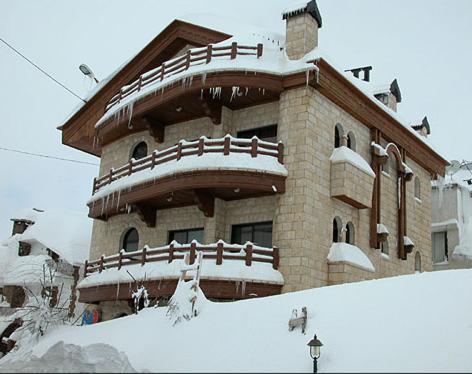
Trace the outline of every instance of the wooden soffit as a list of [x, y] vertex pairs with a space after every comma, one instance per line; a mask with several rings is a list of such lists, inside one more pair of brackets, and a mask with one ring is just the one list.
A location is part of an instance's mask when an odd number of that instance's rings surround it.
[[99, 91], [59, 128], [62, 132], [62, 143], [100, 157], [101, 151], [99, 146], [94, 146], [93, 136], [95, 123], [101, 118], [104, 113], [105, 106], [109, 99], [125, 85], [130, 83], [141, 74], [159, 65], [172, 57], [188, 44], [195, 46], [202, 46], [223, 41], [231, 37], [231, 35], [175, 19], [133, 58], [120, 69]]
[[322, 58], [315, 61], [319, 69], [319, 77], [315, 88], [323, 95], [343, 109], [365, 125], [372, 129], [378, 129], [384, 137], [395, 143], [407, 152], [408, 157], [409, 157], [433, 174], [444, 175], [447, 161], [417, 137], [394, 118], [376, 104], [351, 82]]

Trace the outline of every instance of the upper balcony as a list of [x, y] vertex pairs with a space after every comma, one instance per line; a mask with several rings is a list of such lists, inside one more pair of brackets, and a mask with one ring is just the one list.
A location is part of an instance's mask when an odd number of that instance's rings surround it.
[[155, 227], [156, 210], [196, 204], [210, 218], [214, 212], [214, 199], [233, 200], [285, 192], [285, 182], [287, 171], [283, 164], [283, 145], [259, 140], [256, 136], [251, 139], [235, 138], [229, 135], [219, 139], [211, 139], [204, 137], [194, 141], [182, 141], [167, 149], [153, 151], [151, 155], [138, 160], [131, 159], [129, 163], [117, 169], [112, 169], [106, 174], [94, 180], [93, 195], [88, 204], [90, 217], [104, 219], [117, 214], [136, 211], [149, 227]]

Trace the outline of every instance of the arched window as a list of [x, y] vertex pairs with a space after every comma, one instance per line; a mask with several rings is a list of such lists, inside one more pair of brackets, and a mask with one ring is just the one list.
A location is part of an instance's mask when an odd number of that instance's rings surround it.
[[340, 218], [339, 217], [335, 217], [333, 221], [333, 242], [336, 243], [341, 241], [341, 236], [342, 222]]
[[130, 228], [130, 229], [126, 231], [123, 237], [122, 244], [121, 248], [128, 252], [138, 251], [139, 242], [139, 238], [138, 231], [134, 228]]
[[341, 146], [342, 140], [344, 133], [343, 127], [338, 123], [335, 127], [335, 140], [334, 144], [335, 148], [337, 148]]
[[421, 256], [419, 252], [416, 252], [415, 257], [415, 272], [419, 273], [419, 272], [423, 271], [421, 269]]
[[143, 158], [147, 156], [148, 150], [147, 144], [143, 141], [141, 142], [140, 142], [136, 145], [134, 147], [131, 154], [131, 158], [135, 159], [136, 160]]
[[421, 199], [421, 188], [420, 181], [418, 177], [415, 177], [414, 182], [414, 196], [419, 199]]
[[355, 231], [354, 226], [352, 222], [348, 222], [346, 226], [346, 243], [353, 245], [355, 244]]
[[352, 131], [348, 133], [347, 138], [347, 147], [354, 151], [356, 151], [356, 141], [354, 133]]

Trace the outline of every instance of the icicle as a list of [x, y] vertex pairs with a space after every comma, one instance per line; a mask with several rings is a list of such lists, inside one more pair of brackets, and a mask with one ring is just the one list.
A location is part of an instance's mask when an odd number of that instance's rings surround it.
[[305, 72], [306, 76], [306, 86], [307, 88], [309, 84], [309, 80], [310, 70], [307, 69]]
[[265, 93], [265, 88], [263, 88], [262, 90], [262, 94], [264, 97]]
[[121, 194], [121, 190], [118, 191], [117, 206], [117, 211], [119, 208]]
[[272, 188], [273, 192], [277, 192], [277, 189], [275, 185], [272, 185]]
[[242, 282], [242, 286], [241, 293], [244, 297], [245, 294], [246, 288], [246, 282], [244, 279]]
[[201, 95], [200, 96], [202, 100], [203, 98], [204, 91], [202, 88], [201, 91]]
[[205, 71], [201, 76], [202, 84], [204, 87], [205, 85], [207, 74]]
[[133, 110], [134, 102], [133, 102], [128, 105], [129, 118], [128, 123], [128, 128], [131, 129], [133, 128], [133, 126], [131, 122], [133, 113]]
[[247, 96], [249, 88], [247, 86], [245, 89], [245, 96]]
[[193, 76], [190, 76], [189, 82], [188, 86], [190, 87], [192, 85], [193, 81]]

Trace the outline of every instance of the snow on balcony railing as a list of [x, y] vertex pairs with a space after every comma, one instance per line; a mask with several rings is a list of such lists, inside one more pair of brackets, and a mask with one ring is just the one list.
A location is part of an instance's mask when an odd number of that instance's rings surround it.
[[161, 151], [154, 150], [151, 155], [138, 160], [131, 159], [127, 164], [117, 169], [112, 169], [105, 175], [94, 179], [93, 188], [93, 195], [103, 187], [119, 179], [144, 170], [151, 170], [161, 165], [175, 160], [177, 161], [190, 156], [199, 157], [211, 153], [220, 153], [222, 157], [237, 154], [247, 154], [254, 158], [262, 156], [270, 157], [283, 167], [283, 158], [284, 148], [282, 143], [272, 143], [263, 141], [255, 137], [251, 139], [235, 138], [227, 134], [224, 138], [214, 139], [209, 139], [203, 136], [198, 140], [189, 142], [182, 140], [176, 145]]
[[146, 246], [141, 250], [133, 252], [126, 252], [122, 249], [118, 254], [106, 257], [104, 256], [97, 260], [85, 262], [84, 273], [84, 278], [96, 273], [102, 273], [104, 270], [117, 268], [119, 270], [123, 267], [131, 265], [139, 265], [143, 266], [148, 263], [159, 262], [164, 262], [171, 263], [176, 260], [183, 260], [186, 253], [190, 253], [190, 264], [194, 264], [198, 251], [203, 252], [203, 260], [214, 260], [217, 265], [222, 265], [224, 261], [240, 261], [246, 266], [252, 266], [253, 263], [266, 263], [271, 264], [273, 269], [277, 270], [279, 266], [279, 249], [276, 247], [269, 248], [257, 246], [250, 242], [243, 245], [225, 243], [222, 239], [216, 243], [205, 245], [194, 240], [189, 244], [180, 244], [175, 241], [166, 246], [154, 248], [150, 248]]
[[225, 46], [217, 46], [209, 45], [205, 47], [188, 50], [185, 55], [166, 61], [160, 66], [143, 74], [135, 81], [129, 85], [122, 87], [120, 91], [109, 100], [105, 108], [105, 112], [121, 102], [125, 98], [158, 81], [162, 81], [166, 78], [184, 71], [195, 65], [209, 64], [215, 58], [229, 57], [233, 60], [240, 56], [254, 55], [259, 59], [262, 55], [264, 46], [260, 43], [255, 46], [249, 46], [239, 45], [235, 41], [231, 45]]

